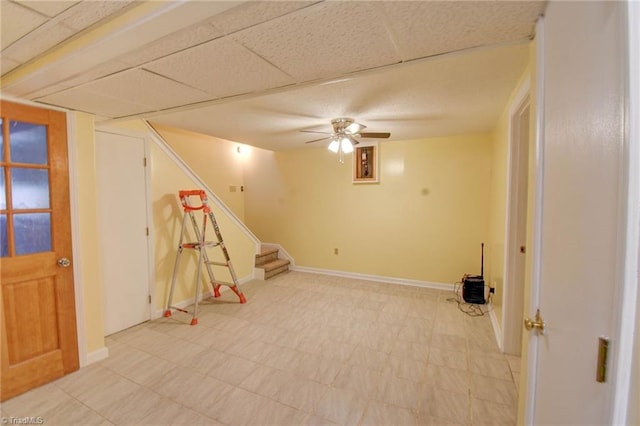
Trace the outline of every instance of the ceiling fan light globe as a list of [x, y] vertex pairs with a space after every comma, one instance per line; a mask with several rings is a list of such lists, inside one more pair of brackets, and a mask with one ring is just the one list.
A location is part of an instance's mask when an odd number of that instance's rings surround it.
[[339, 149], [340, 145], [338, 141], [334, 139], [334, 140], [331, 141], [327, 149], [334, 153], [337, 153]]
[[354, 148], [351, 142], [348, 138], [343, 138], [341, 144], [342, 151], [347, 154], [353, 152]]

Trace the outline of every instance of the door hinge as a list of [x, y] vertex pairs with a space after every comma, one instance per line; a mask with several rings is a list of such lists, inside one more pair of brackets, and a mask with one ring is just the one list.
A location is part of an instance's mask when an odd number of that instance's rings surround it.
[[600, 337], [598, 343], [598, 355], [597, 364], [596, 381], [600, 383], [606, 382], [607, 376], [607, 363], [609, 344], [609, 339], [606, 337]]
[[146, 227], [146, 236], [149, 236], [149, 227]]
[[148, 303], [151, 304], [152, 303], [151, 296], [149, 293], [148, 298]]
[[143, 167], [147, 167], [147, 159], [145, 156], [143, 159]]

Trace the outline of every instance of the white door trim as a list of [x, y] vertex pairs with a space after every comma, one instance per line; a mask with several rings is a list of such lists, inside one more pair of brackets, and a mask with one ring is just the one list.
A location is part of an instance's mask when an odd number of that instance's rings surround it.
[[79, 213], [79, 208], [78, 177], [76, 127], [76, 116], [66, 111], [67, 129], [68, 165], [70, 200], [71, 231], [72, 248], [73, 254], [72, 263], [74, 278], [75, 301], [76, 315], [76, 322], [79, 358], [80, 369], [91, 362], [88, 358], [86, 343], [85, 315], [84, 308], [81, 257], [81, 245], [79, 239], [80, 234]]
[[640, 59], [637, 52], [640, 51], [640, 30], [637, 25], [640, 20], [640, 4], [630, 0], [627, 4], [627, 84], [627, 98], [625, 120], [628, 124], [625, 140], [626, 173], [623, 187], [626, 187], [627, 201], [624, 233], [625, 237], [624, 264], [621, 293], [619, 297], [618, 316], [616, 323], [619, 327], [618, 342], [618, 349], [614, 360], [615, 385], [612, 424], [628, 424], [629, 400], [631, 389], [631, 373], [633, 369], [633, 356], [639, 286], [638, 277], [640, 254], [639, 250], [640, 240], [640, 80]]
[[[534, 156], [534, 187], [532, 215], [531, 267], [530, 288], [530, 304], [529, 309], [532, 311], [539, 307], [540, 295], [540, 278], [542, 251], [541, 245], [543, 220], [542, 214], [543, 208], [543, 166], [545, 109], [544, 111], [545, 75], [544, 48], [545, 37], [544, 17], [540, 16], [536, 24], [536, 95], [535, 104], [536, 118], [535, 123]], [[538, 341], [533, 334], [524, 334], [523, 339], [528, 339], [527, 366], [527, 379], [525, 392], [524, 424], [529, 425], [534, 425], [536, 380], [537, 374], [537, 367]], [[531, 315], [531, 312], [525, 312], [525, 315]]]
[[522, 333], [522, 321], [517, 311], [514, 307], [518, 298], [521, 306], [524, 291], [517, 291], [516, 286], [523, 286], [525, 283], [517, 283], [515, 279], [515, 272], [517, 257], [519, 253], [517, 249], [518, 226], [521, 219], [518, 204], [520, 197], [526, 197], [526, 191], [522, 193], [522, 186], [518, 176], [522, 167], [528, 167], [528, 164], [521, 164], [520, 152], [522, 148], [521, 123], [521, 114], [530, 104], [530, 78], [528, 77], [520, 86], [509, 108], [507, 167], [507, 198], [506, 206], [504, 267], [503, 274], [504, 279], [503, 294], [504, 299], [501, 329], [502, 333], [501, 350], [508, 353], [519, 353], [520, 348], [516, 346], [519, 341], [517, 333]]

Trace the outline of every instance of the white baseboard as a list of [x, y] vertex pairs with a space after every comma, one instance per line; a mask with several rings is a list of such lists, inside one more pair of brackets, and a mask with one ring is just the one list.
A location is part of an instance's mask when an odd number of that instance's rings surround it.
[[108, 358], [109, 354], [109, 351], [107, 347], [103, 347], [95, 351], [89, 352], [86, 357], [86, 363], [81, 367], [87, 366], [94, 363], [102, 360]]
[[292, 266], [290, 269], [294, 271], [303, 272], [315, 273], [334, 276], [357, 279], [361, 279], [370, 281], [386, 283], [403, 285], [427, 288], [451, 291], [454, 284], [439, 283], [408, 279], [382, 276], [333, 270], [300, 266]]
[[501, 351], [504, 351], [503, 344], [503, 340], [501, 326], [500, 328], [499, 322], [493, 309], [490, 309], [489, 314], [493, 328], [495, 337], [498, 346]]

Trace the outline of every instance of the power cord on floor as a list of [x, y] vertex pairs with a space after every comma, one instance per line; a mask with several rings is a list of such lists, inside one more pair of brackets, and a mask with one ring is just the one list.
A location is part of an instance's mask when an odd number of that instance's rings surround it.
[[490, 306], [491, 298], [491, 294], [490, 292], [485, 305], [490, 307], [485, 310], [482, 309], [482, 305], [465, 302], [462, 297], [462, 282], [456, 282], [453, 289], [454, 297], [446, 299], [447, 301], [452, 302], [456, 302], [459, 310], [464, 313], [470, 316], [475, 317], [483, 316], [493, 310], [492, 304]]

